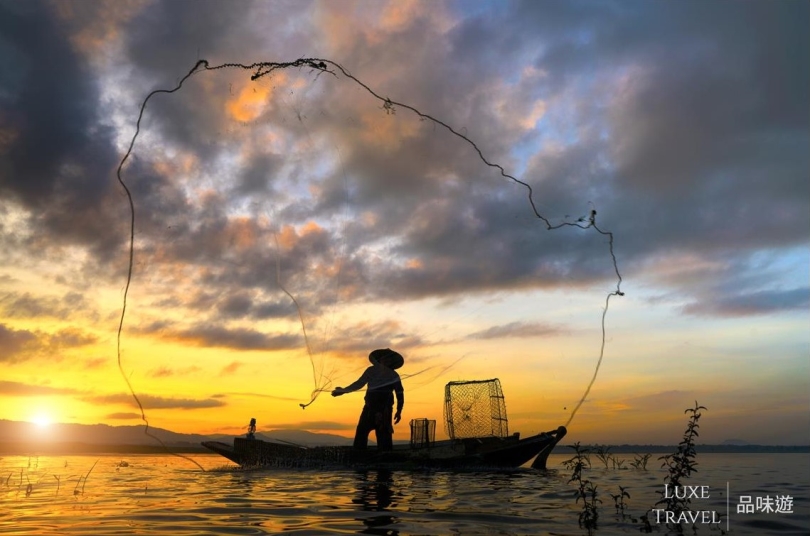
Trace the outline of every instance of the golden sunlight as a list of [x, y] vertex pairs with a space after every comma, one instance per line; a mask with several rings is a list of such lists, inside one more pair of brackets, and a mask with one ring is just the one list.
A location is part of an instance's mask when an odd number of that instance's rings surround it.
[[48, 415], [40, 413], [36, 415], [31, 418], [31, 422], [39, 428], [46, 428], [52, 423], [52, 419]]

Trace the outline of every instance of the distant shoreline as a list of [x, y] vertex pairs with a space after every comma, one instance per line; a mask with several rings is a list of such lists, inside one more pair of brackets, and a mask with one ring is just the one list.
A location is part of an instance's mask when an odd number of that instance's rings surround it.
[[[54, 442], [33, 443], [27, 442], [0, 442], [0, 455], [15, 455], [26, 456], [49, 455], [114, 454], [214, 454], [203, 446], [186, 443], [159, 445], [118, 445]], [[810, 445], [795, 446], [735, 445], [698, 445], [696, 449], [698, 454], [705, 453], [746, 454], [760, 453], [777, 454], [810, 453]], [[607, 448], [611, 454], [665, 454], [675, 452], [677, 445], [600, 445], [600, 447]], [[553, 454], [566, 454], [574, 451], [567, 445], [558, 445]]]

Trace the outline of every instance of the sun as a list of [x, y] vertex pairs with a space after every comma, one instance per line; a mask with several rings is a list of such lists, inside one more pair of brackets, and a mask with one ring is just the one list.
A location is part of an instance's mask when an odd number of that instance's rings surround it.
[[47, 415], [43, 414], [38, 414], [31, 419], [31, 420], [37, 427], [42, 429], [48, 427], [52, 422], [51, 418]]

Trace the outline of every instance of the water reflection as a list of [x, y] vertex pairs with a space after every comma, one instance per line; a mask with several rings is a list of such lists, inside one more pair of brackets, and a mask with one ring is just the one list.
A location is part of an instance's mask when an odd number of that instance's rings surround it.
[[[258, 534], [366, 534], [392, 536], [411, 534], [462, 534], [466, 536], [488, 536], [492, 534], [583, 534], [576, 524], [581, 505], [574, 501], [566, 469], [541, 473], [532, 470], [463, 472], [459, 471], [326, 471], [244, 470], [223, 466], [218, 457], [199, 458], [210, 471], [203, 473], [181, 460], [166, 456], [129, 456], [126, 468], [117, 456], [67, 457], [49, 457], [3, 456], [0, 460], [0, 534], [79, 536], [90, 534], [170, 534], [180, 536], [207, 534], [253, 535]], [[731, 498], [730, 527], [737, 536], [758, 536], [762, 533], [808, 535], [810, 483], [806, 454], [750, 455], [701, 454], [700, 483], [711, 486], [711, 499], [703, 503], [706, 509], [725, 512], [727, 497]], [[601, 504], [599, 536], [627, 536], [637, 532], [640, 526], [615, 513], [608, 495], [622, 486], [631, 492], [627, 513], [638, 516], [659, 499], [665, 473], [652, 467], [648, 471], [591, 469], [588, 475], [611, 504]], [[788, 495], [794, 498], [794, 514], [735, 514], [735, 506], [741, 495], [760, 496]], [[552, 455], [548, 465], [558, 467], [570, 454]], [[717, 530], [698, 530], [699, 535], [712, 536]]]
[[[395, 509], [398, 505], [397, 501], [402, 497], [394, 491], [394, 476], [392, 472], [387, 470], [379, 470], [377, 471], [360, 471], [356, 473], [356, 493], [351, 502], [364, 511], [371, 512], [388, 512], [389, 507]], [[358, 532], [362, 534], [393, 536], [399, 535], [399, 530], [389, 527], [399, 522], [396, 517], [389, 513], [368, 516], [356, 519], [365, 525], [364, 529]]]

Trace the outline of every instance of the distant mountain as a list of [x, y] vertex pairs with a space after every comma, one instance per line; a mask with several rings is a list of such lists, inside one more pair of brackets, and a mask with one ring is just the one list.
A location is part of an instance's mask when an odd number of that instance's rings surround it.
[[[34, 454], [124, 453], [164, 453], [167, 446], [171, 452], [209, 452], [200, 445], [204, 441], [219, 441], [230, 443], [234, 436], [222, 434], [208, 435], [178, 433], [149, 426], [149, 433], [162, 441], [165, 447], [144, 433], [145, 425], [125, 426], [66, 424], [52, 424], [44, 428], [27, 422], [0, 420], [0, 453], [30, 455]], [[269, 430], [256, 433], [258, 439], [293, 443], [304, 446], [339, 446], [352, 444], [351, 439], [331, 434], [322, 434], [299, 430]], [[810, 446], [771, 446], [753, 445], [741, 440], [729, 439], [718, 445], [696, 445], [698, 453], [740, 453], [763, 452], [781, 453], [810, 452]], [[664, 445], [610, 445], [610, 453], [671, 453], [675, 447]], [[556, 452], [567, 453], [566, 445], [560, 445]]]
[[[63, 445], [69, 445], [74, 451], [80, 445], [94, 446], [93, 451], [99, 451], [99, 446], [135, 446], [160, 447], [160, 443], [145, 433], [145, 425], [123, 426], [112, 426], [104, 424], [87, 425], [79, 424], [52, 424], [43, 428], [27, 422], [0, 420], [0, 451], [7, 452], [21, 450], [28, 452], [36, 445], [52, 451]], [[271, 430], [257, 433], [259, 439], [283, 441], [306, 446], [326, 445], [330, 446], [351, 444], [351, 440], [334, 434], [322, 434], [297, 430]], [[216, 441], [231, 442], [234, 436], [221, 434], [212, 435], [184, 434], [149, 426], [149, 434], [160, 439], [166, 446], [177, 448], [203, 448], [199, 445], [204, 441]]]

